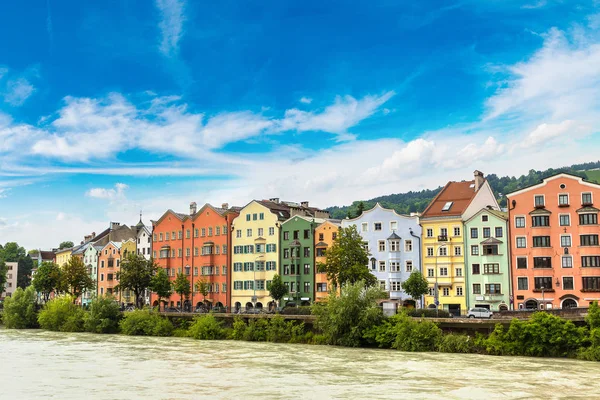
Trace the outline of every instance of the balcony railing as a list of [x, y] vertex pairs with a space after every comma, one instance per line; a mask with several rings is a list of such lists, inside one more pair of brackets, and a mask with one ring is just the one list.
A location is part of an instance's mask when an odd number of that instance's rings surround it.
[[449, 241], [448, 240], [448, 236], [446, 235], [438, 235], [438, 241], [443, 242]]

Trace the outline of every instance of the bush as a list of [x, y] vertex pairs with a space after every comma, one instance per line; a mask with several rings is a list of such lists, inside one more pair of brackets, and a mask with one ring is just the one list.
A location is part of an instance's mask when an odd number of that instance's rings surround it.
[[403, 313], [392, 316], [384, 320], [382, 324], [372, 327], [365, 331], [364, 338], [368, 343], [375, 344], [383, 348], [392, 348], [403, 351], [436, 351], [438, 342], [442, 336], [442, 331], [435, 323], [424, 320], [416, 320]]
[[85, 312], [78, 306], [74, 304], [71, 296], [66, 295], [57, 297], [49, 301], [40, 312], [38, 317], [38, 321], [41, 328], [53, 331], [70, 332], [82, 332], [84, 329], [84, 316]]
[[211, 314], [207, 314], [194, 318], [194, 321], [188, 331], [189, 336], [201, 340], [221, 340], [227, 338], [225, 329], [222, 327], [223, 323], [219, 321]]
[[309, 339], [308, 337], [307, 339], [304, 327], [304, 323], [298, 323], [295, 321], [286, 321], [282, 316], [278, 315], [270, 319], [270, 321], [266, 333], [266, 340], [270, 342], [287, 343], [301, 343], [306, 342], [312, 339], [312, 332]]
[[309, 306], [300, 306], [298, 307], [284, 307], [280, 314], [285, 315], [311, 315], [311, 307]]
[[451, 333], [449, 334], [443, 334], [440, 338], [437, 344], [437, 349], [439, 352], [454, 353], [477, 353], [477, 347], [475, 341], [470, 336], [463, 334], [455, 334]]
[[29, 286], [24, 290], [18, 287], [11, 297], [6, 298], [4, 302], [3, 323], [7, 328], [18, 329], [38, 328], [36, 301], [37, 296], [33, 286]]
[[244, 335], [247, 328], [247, 326], [243, 319], [240, 317], [236, 316], [233, 323], [232, 330], [229, 337], [234, 340], [244, 340]]
[[84, 320], [84, 327], [85, 331], [95, 333], [117, 333], [119, 330], [119, 322], [123, 317], [118, 304], [112, 297], [105, 296], [101, 296], [92, 300], [88, 313], [86, 313]]
[[448, 311], [444, 310], [439, 310], [428, 308], [423, 309], [409, 309], [405, 311], [408, 316], [419, 318], [451, 318], [452, 316]]
[[243, 340], [250, 341], [267, 341], [267, 331], [269, 326], [269, 322], [265, 317], [260, 319], [251, 319], [248, 324], [244, 332]]
[[128, 335], [153, 336], [171, 336], [173, 332], [174, 328], [170, 321], [166, 318], [162, 317], [158, 314], [146, 309], [144, 310], [137, 310], [127, 313], [123, 319], [118, 323], [123, 334]]

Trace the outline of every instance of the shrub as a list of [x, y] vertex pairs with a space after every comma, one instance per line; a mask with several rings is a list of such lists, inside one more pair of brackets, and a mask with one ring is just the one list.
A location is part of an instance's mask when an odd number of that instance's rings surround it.
[[38, 317], [38, 321], [41, 328], [53, 331], [70, 332], [82, 332], [84, 329], [84, 316], [85, 312], [78, 306], [74, 304], [71, 296], [66, 295], [57, 297], [49, 301], [40, 312]]
[[236, 316], [234, 319], [232, 330], [229, 337], [234, 340], [244, 340], [244, 337], [247, 326], [243, 319], [240, 317]]
[[298, 323], [295, 321], [286, 321], [282, 316], [278, 315], [270, 320], [266, 333], [266, 340], [270, 342], [289, 343], [302, 343], [313, 338], [311, 334], [311, 338], [307, 338], [304, 327], [304, 323]]
[[85, 331], [95, 333], [117, 333], [119, 329], [119, 322], [123, 317], [118, 304], [112, 297], [105, 296], [101, 296], [92, 300], [88, 313], [86, 313], [84, 320], [84, 327]]
[[392, 348], [402, 351], [435, 351], [437, 343], [442, 335], [442, 331], [435, 323], [424, 320], [415, 320], [405, 315], [400, 315], [396, 324], [392, 327], [395, 334], [395, 339], [392, 344]]
[[38, 328], [36, 301], [36, 294], [33, 286], [29, 286], [24, 290], [18, 287], [11, 297], [5, 299], [4, 304], [3, 322], [7, 328], [18, 329]]
[[437, 345], [437, 349], [439, 352], [454, 353], [473, 353], [477, 352], [477, 347], [475, 341], [470, 336], [463, 334], [455, 334], [452, 333], [448, 334], [443, 334], [438, 341]]
[[207, 314], [195, 318], [193, 323], [188, 331], [189, 336], [201, 340], [220, 340], [226, 338], [226, 330], [222, 327], [223, 323], [219, 321], [211, 314]]
[[269, 324], [268, 320], [264, 318], [259, 319], [254, 319], [250, 320], [244, 332], [243, 340], [250, 341], [267, 341], [267, 332]]
[[118, 323], [123, 334], [128, 335], [153, 336], [171, 336], [174, 328], [170, 321], [166, 318], [162, 317], [158, 314], [146, 309], [144, 310], [137, 310], [127, 313], [123, 319]]
[[408, 316], [420, 318], [451, 318], [452, 316], [448, 311], [444, 310], [439, 310], [428, 308], [423, 309], [409, 309], [405, 311]]

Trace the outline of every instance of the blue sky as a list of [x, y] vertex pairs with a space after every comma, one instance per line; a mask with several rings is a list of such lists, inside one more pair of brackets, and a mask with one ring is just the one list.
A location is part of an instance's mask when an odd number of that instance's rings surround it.
[[179, 0], [84, 2], [86, 1], [10, 1], [0, 7], [0, 109], [0, 242], [16, 240], [29, 248], [55, 246], [62, 240], [79, 241], [87, 232], [104, 230], [110, 220], [135, 224], [141, 208], [147, 221], [169, 208], [185, 211], [190, 201], [243, 205], [253, 198], [279, 197], [323, 206], [349, 204], [352, 200], [437, 186], [449, 180], [469, 179], [474, 169], [502, 175], [598, 159], [600, 108], [600, 4], [596, 1], [523, 0], [405, 1], [285, 1], [212, 2]]

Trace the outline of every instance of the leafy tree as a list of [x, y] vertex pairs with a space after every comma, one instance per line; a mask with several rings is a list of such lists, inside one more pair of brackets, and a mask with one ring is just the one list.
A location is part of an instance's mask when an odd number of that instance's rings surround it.
[[165, 299], [170, 297], [173, 292], [172, 290], [172, 286], [167, 273], [164, 268], [158, 268], [151, 280], [150, 288], [153, 292], [157, 294], [158, 300], [159, 310], [160, 308], [161, 299]]
[[129, 311], [120, 322], [119, 326], [123, 334], [128, 335], [151, 336], [171, 336], [174, 329], [173, 324], [166, 318], [162, 317], [158, 314], [147, 309], [131, 311], [130, 313]]
[[193, 323], [188, 330], [189, 336], [201, 340], [218, 340], [225, 339], [227, 335], [227, 331], [223, 327], [223, 322], [218, 320], [211, 314], [207, 314], [195, 318]]
[[95, 286], [93, 281], [89, 275], [87, 268], [81, 259], [77, 257], [71, 257], [62, 268], [62, 275], [61, 284], [64, 288], [65, 292], [69, 293], [73, 297], [72, 301], [75, 302], [84, 291], [88, 290], [92, 290]]
[[424, 277], [420, 271], [415, 270], [411, 274], [408, 279], [401, 284], [403, 290], [414, 300], [420, 300], [421, 296], [425, 295], [428, 291], [428, 281]]
[[119, 321], [121, 320], [122, 316], [119, 305], [112, 296], [101, 296], [92, 300], [89, 311], [84, 318], [84, 327], [85, 331], [95, 333], [117, 333], [119, 328]]
[[191, 292], [190, 283], [186, 275], [182, 273], [178, 273], [174, 282], [173, 283], [173, 291], [180, 295], [181, 308], [183, 311], [184, 295], [186, 299]]
[[4, 307], [3, 322], [7, 328], [20, 329], [36, 328], [38, 326], [37, 317], [36, 300], [37, 296], [34, 288], [31, 286], [24, 290], [21, 288], [17, 288], [13, 294], [5, 300]]
[[71, 241], [64, 241], [60, 243], [59, 248], [60, 250], [65, 249], [66, 249], [74, 247], [74, 243]]
[[62, 273], [60, 267], [56, 264], [52, 262], [44, 261], [38, 268], [34, 278], [32, 284], [36, 291], [42, 295], [44, 302], [48, 302], [51, 293], [59, 291], [62, 279], [61, 276]]
[[4, 291], [5, 286], [7, 279], [7, 274], [8, 268], [5, 262], [1, 259], [0, 260], [0, 296]]
[[136, 308], [142, 308], [144, 303], [143, 294], [151, 285], [152, 278], [158, 266], [155, 263], [153, 259], [147, 260], [142, 256], [131, 252], [121, 264], [119, 278], [119, 289], [122, 290], [127, 289], [133, 291], [136, 299]]
[[287, 286], [285, 286], [280, 275], [279, 274], [275, 274], [272, 279], [272, 281], [269, 289], [269, 293], [278, 306], [280, 301], [286, 294], [288, 294], [289, 290]]
[[31, 283], [31, 275], [34, 263], [33, 259], [29, 255], [25, 255], [27, 256], [20, 257], [18, 261], [17, 282], [17, 286], [23, 288], [28, 287]]
[[369, 255], [363, 246], [363, 240], [356, 228], [357, 227], [353, 225], [346, 228], [340, 228], [333, 244], [325, 253], [326, 261], [318, 265], [319, 272], [327, 273], [327, 277], [334, 287], [348, 283], [354, 283], [362, 281], [368, 286], [372, 286], [377, 284], [377, 279], [368, 269]]
[[331, 292], [325, 305], [317, 304], [312, 305], [312, 312], [316, 317], [315, 326], [323, 332], [326, 344], [338, 345], [352, 347], [357, 347], [363, 344], [363, 333], [372, 326], [377, 325], [383, 320], [383, 313], [377, 302], [386, 296], [377, 286], [366, 286], [364, 282], [360, 281], [355, 283], [348, 283], [342, 287], [341, 293], [338, 297], [335, 292]]
[[17, 244], [16, 242], [7, 242], [4, 246], [0, 251], [0, 258], [7, 262], [18, 262], [20, 258], [23, 258], [27, 256], [25, 249]]
[[356, 217], [360, 217], [363, 213], [365, 209], [365, 206], [363, 201], [360, 201], [358, 204], [356, 213]]
[[70, 332], [82, 332], [84, 329], [84, 318], [85, 312], [79, 307], [74, 304], [74, 300], [68, 295], [56, 297], [48, 302], [40, 312], [38, 317], [38, 321], [41, 328], [53, 331]]
[[194, 284], [195, 290], [203, 295], [203, 301], [205, 301], [207, 294], [208, 296], [209, 291], [209, 287], [208, 283], [205, 278], [201, 278]]

